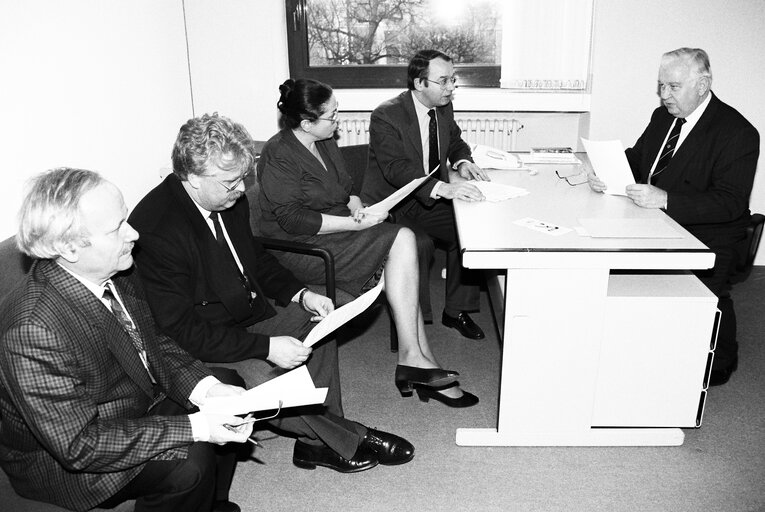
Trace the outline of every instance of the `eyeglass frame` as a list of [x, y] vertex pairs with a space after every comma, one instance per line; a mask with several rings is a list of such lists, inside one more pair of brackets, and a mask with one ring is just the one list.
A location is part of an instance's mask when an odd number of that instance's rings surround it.
[[249, 169], [246, 171], [229, 186], [217, 179], [212, 175], [200, 175], [200, 177], [205, 177], [210, 178], [217, 183], [223, 187], [229, 193], [235, 190], [246, 178], [252, 174], [252, 169]]
[[588, 179], [578, 183], [573, 183], [568, 179], [575, 177], [584, 175], [586, 179], [587, 174], [580, 170], [580, 171], [576, 173], [566, 176], [562, 176], [559, 174], [559, 170], [555, 170], [555, 173], [558, 179], [565, 180], [566, 183], [571, 186], [576, 186], [588, 183]]
[[457, 83], [458, 77], [454, 76], [450, 77], [445, 77], [438, 80], [432, 80], [425, 77], [420, 79], [439, 85], [443, 89], [447, 89], [449, 82], [456, 88], [458, 87]]

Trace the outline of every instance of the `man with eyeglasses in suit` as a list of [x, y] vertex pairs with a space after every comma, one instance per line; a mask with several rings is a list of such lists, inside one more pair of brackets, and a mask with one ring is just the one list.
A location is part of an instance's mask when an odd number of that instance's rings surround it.
[[454, 66], [449, 56], [437, 50], [422, 50], [411, 59], [408, 66], [408, 90], [378, 106], [371, 115], [369, 159], [361, 196], [365, 204], [378, 202], [414, 179], [428, 174], [439, 165], [436, 175], [391, 211], [392, 220], [408, 227], [417, 234], [420, 262], [420, 301], [427, 321], [430, 308], [428, 279], [435, 241], [444, 244], [447, 250], [445, 308], [442, 315], [442, 324], [457, 329], [465, 338], [482, 339], [486, 335], [467, 313], [479, 310], [479, 273], [462, 267], [451, 200], [480, 201], [485, 197], [470, 181], [450, 180], [450, 173], [455, 172], [467, 180], [489, 180], [487, 173], [473, 162], [469, 145], [461, 139], [461, 131], [454, 119], [452, 100], [456, 87]]

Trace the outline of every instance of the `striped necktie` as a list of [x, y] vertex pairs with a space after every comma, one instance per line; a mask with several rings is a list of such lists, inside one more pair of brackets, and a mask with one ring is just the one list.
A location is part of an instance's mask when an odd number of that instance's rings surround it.
[[667, 140], [666, 145], [662, 148], [662, 152], [657, 163], [654, 171], [649, 178], [649, 184], [652, 183], [655, 178], [666, 170], [673, 155], [680, 133], [681, 127], [687, 121], [683, 118], [676, 118], [674, 124]]

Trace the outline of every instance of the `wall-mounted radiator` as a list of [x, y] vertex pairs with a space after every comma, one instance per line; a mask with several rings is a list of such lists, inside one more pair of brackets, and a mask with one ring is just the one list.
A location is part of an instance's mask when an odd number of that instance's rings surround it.
[[[455, 118], [462, 131], [462, 137], [469, 143], [481, 144], [505, 150], [516, 150], [517, 133], [524, 127], [519, 120], [500, 113], [456, 113]], [[369, 143], [369, 112], [346, 112], [341, 114], [337, 129], [340, 135], [339, 145], [344, 146]]]

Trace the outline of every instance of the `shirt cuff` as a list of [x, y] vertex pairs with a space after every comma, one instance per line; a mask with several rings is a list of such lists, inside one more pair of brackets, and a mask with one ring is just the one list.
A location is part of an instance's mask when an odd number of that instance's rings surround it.
[[204, 405], [209, 390], [215, 385], [222, 383], [215, 377], [211, 375], [200, 380], [193, 390], [189, 397], [189, 401], [198, 407]]
[[432, 190], [431, 189], [430, 197], [433, 199], [437, 199], [441, 196], [438, 195], [438, 191], [443, 182], [439, 180], [437, 180]]
[[453, 170], [457, 171], [460, 164], [464, 162], [470, 162], [470, 160], [466, 159], [462, 159], [458, 161], [452, 166]]
[[210, 438], [210, 430], [207, 421], [203, 416], [202, 413], [195, 413], [188, 416], [191, 424], [192, 434], [193, 440], [196, 442], [207, 442]]

